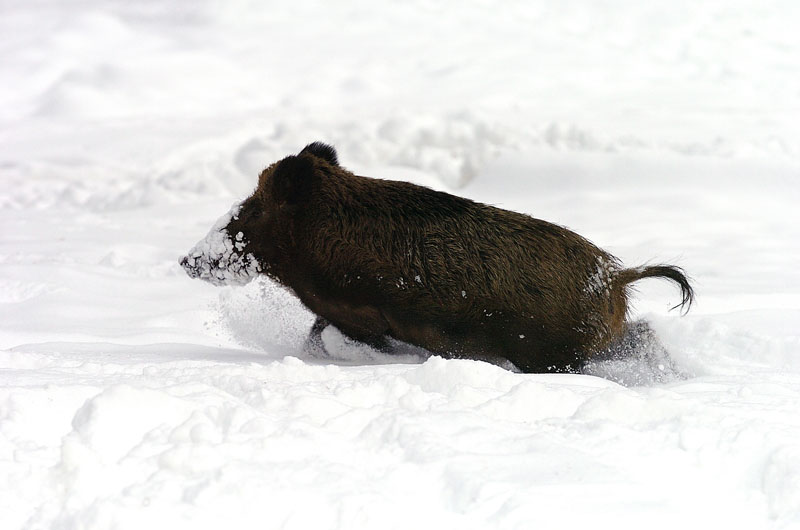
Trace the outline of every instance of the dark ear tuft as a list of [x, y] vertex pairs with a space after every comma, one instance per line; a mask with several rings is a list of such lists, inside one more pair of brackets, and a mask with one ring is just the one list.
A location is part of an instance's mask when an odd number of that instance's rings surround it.
[[289, 156], [282, 160], [276, 165], [272, 178], [273, 194], [278, 203], [294, 205], [308, 198], [311, 193], [315, 176], [315, 169], [312, 161], [305, 157]]
[[333, 146], [320, 142], [313, 142], [305, 147], [299, 154], [309, 153], [322, 159], [333, 165], [338, 165], [338, 158], [337, 153]]

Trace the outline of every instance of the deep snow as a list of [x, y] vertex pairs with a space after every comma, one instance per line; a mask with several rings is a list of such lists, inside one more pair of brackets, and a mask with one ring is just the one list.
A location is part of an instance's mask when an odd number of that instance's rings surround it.
[[[499, 6], [482, 2], [322, 3], [194, 2], [183, 7], [150, 0], [135, 3], [87, 1], [69, 3], [38, 1], [0, 3], [0, 378], [0, 528], [121, 529], [160, 528], [576, 528], [800, 528], [800, 91], [800, 5], [795, 2], [509, 2]], [[265, 280], [221, 289], [187, 277], [176, 262], [226, 210], [253, 188], [262, 167], [316, 139], [336, 144], [343, 165], [360, 174], [410, 180], [567, 225], [633, 266], [652, 261], [675, 262], [692, 274], [699, 301], [686, 318], [667, 311], [680, 299], [672, 284], [640, 281], [632, 316], [649, 320], [670, 352], [666, 372], [640, 358], [594, 365], [590, 375], [522, 375], [480, 362], [420, 358], [412, 351], [393, 358], [344, 340], [334, 329], [323, 334], [336, 362], [305, 358], [299, 349], [314, 318], [289, 295]]]

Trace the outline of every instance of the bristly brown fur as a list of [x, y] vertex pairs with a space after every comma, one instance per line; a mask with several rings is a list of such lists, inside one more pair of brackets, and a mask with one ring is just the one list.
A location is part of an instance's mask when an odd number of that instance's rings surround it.
[[[622, 334], [625, 323], [627, 283], [646, 277], [661, 276], [679, 283], [687, 309], [695, 295], [680, 268], [665, 265], [640, 269], [622, 269], [618, 260], [574, 232], [548, 222], [409, 183], [356, 176], [340, 166], [334, 148], [316, 142], [263, 170], [256, 192], [244, 202], [240, 218], [232, 221], [228, 233], [244, 232], [248, 252], [255, 254], [266, 273], [291, 289], [309, 309], [351, 338], [384, 348], [388, 337], [416, 345], [443, 356], [498, 360], [507, 359], [526, 372], [573, 370]], [[244, 214], [251, 210], [258, 214], [246, 219]]]

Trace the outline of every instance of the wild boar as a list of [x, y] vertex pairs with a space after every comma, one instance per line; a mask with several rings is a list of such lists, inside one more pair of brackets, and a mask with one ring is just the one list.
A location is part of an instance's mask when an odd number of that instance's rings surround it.
[[180, 260], [188, 275], [218, 284], [244, 283], [263, 273], [291, 290], [318, 317], [309, 335], [308, 346], [321, 348], [320, 332], [330, 323], [346, 336], [383, 350], [390, 349], [391, 339], [415, 345], [442, 356], [512, 363], [523, 372], [572, 371], [625, 336], [629, 284], [643, 278], [660, 277], [673, 281], [681, 288], [681, 307], [688, 310], [695, 294], [682, 269], [667, 264], [624, 269], [619, 260], [579, 235], [559, 225], [413, 184], [358, 176], [339, 165], [335, 148], [317, 141], [266, 168], [259, 176], [257, 189], [216, 224], [207, 237]]

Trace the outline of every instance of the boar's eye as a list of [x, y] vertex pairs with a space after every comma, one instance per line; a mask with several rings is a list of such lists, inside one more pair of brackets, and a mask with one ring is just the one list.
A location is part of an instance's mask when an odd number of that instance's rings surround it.
[[261, 208], [257, 203], [253, 202], [245, 202], [242, 207], [238, 215], [239, 220], [245, 222], [253, 220], [259, 216], [261, 212]]

